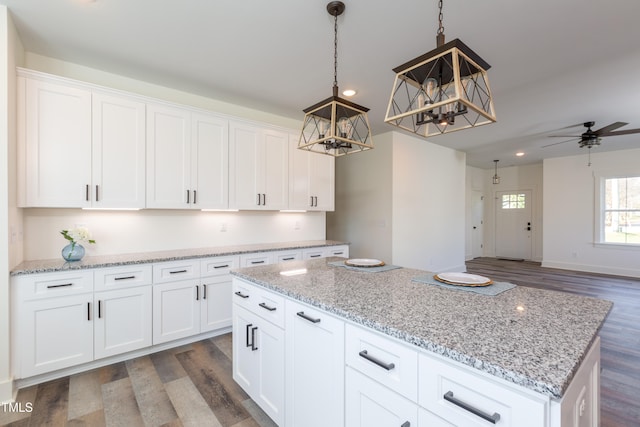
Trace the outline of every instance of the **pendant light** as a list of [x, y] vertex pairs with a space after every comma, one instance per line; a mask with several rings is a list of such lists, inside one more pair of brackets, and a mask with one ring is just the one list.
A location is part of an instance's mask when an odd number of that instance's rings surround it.
[[396, 75], [385, 118], [385, 122], [424, 137], [432, 136], [495, 122], [496, 120], [487, 74], [490, 65], [458, 39], [445, 43], [442, 7], [442, 0], [438, 2], [439, 12], [439, 25], [436, 36], [437, 48], [393, 69]]
[[494, 175], [492, 179], [493, 180], [493, 184], [499, 184], [500, 182], [500, 178], [497, 173], [497, 165], [499, 161], [500, 160], [493, 160], [495, 165], [495, 171]]
[[307, 150], [312, 152], [335, 156], [339, 156], [368, 150], [373, 148], [370, 126], [367, 115], [368, 108], [360, 106], [342, 98], [338, 97], [337, 70], [337, 17], [343, 13], [345, 9], [344, 3], [339, 1], [333, 1], [327, 4], [327, 12], [334, 17], [334, 73], [333, 92], [332, 96], [304, 110], [305, 116], [302, 130], [298, 145], [299, 149]]

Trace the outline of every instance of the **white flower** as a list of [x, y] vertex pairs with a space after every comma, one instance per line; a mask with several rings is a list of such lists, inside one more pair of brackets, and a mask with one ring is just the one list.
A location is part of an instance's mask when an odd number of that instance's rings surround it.
[[89, 243], [95, 243], [95, 240], [91, 239], [91, 235], [87, 227], [77, 227], [72, 229], [66, 230], [62, 230], [61, 233], [65, 238], [74, 244], [76, 243], [85, 241]]

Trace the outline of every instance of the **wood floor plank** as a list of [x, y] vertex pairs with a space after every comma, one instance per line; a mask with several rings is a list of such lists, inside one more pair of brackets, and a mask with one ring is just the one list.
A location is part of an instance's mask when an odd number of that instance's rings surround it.
[[165, 388], [184, 427], [199, 427], [203, 426], [216, 427], [223, 427], [209, 406], [188, 376], [166, 383]]
[[100, 378], [100, 374], [98, 370], [93, 370], [86, 372], [73, 375], [69, 378], [69, 393], [68, 416], [69, 421], [83, 416], [103, 409], [102, 402], [102, 391]]
[[155, 353], [150, 355], [151, 360], [156, 370], [159, 377], [164, 384], [187, 376], [186, 372], [175, 356], [176, 353], [166, 351]]
[[33, 406], [33, 411], [30, 417], [30, 425], [37, 426], [61, 426], [65, 425], [67, 421], [68, 403], [69, 377], [66, 377], [39, 385]]
[[149, 356], [145, 356], [126, 361], [126, 364], [135, 397], [138, 403], [142, 417], [146, 425], [159, 426], [176, 420], [178, 416], [165, 390], [162, 382]]
[[33, 405], [38, 389], [38, 385], [34, 385], [20, 390], [18, 391], [15, 402], [18, 405], [13, 407], [18, 410], [11, 410], [11, 408], [7, 406], [0, 406], [0, 425], [10, 425], [20, 420], [27, 419], [27, 424], [32, 413], [28, 411], [27, 404]]
[[194, 384], [221, 424], [226, 427], [236, 424], [250, 417], [250, 415], [243, 406], [241, 402], [248, 398], [247, 394], [232, 380], [231, 362], [211, 341], [205, 340], [194, 344], [193, 350], [176, 355]]
[[106, 424], [110, 427], [140, 427], [144, 426], [143, 420], [129, 377], [107, 383], [102, 385], [102, 389], [104, 413]]
[[211, 341], [226, 355], [229, 360], [233, 360], [232, 353], [232, 339], [231, 334], [224, 334], [217, 337], [212, 338]]
[[84, 414], [74, 419], [70, 419], [67, 423], [66, 427], [106, 427], [106, 422], [104, 412], [102, 409], [89, 413]]

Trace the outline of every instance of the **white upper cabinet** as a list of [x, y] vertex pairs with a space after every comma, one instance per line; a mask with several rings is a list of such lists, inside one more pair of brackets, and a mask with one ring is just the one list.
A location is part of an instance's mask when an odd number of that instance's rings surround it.
[[226, 209], [228, 197], [228, 120], [212, 115], [192, 112], [186, 109], [158, 104], [147, 104], [147, 208], [190, 209]]
[[19, 161], [24, 168], [20, 173], [22, 179], [19, 203], [21, 207], [90, 207], [91, 165], [91, 94], [89, 90], [57, 83], [19, 77], [18, 82], [18, 115], [20, 155]]
[[335, 206], [334, 197], [334, 174], [335, 162], [334, 157], [297, 149], [298, 135], [290, 134], [289, 181], [289, 208], [298, 210], [321, 211], [333, 211]]
[[230, 122], [229, 173], [229, 208], [236, 209], [259, 210], [275, 210], [288, 209], [288, 156], [289, 152], [288, 133], [270, 128], [263, 127], [237, 122]]
[[92, 97], [93, 112], [92, 167], [92, 206], [110, 208], [145, 208], [145, 103], [123, 97], [94, 93]]
[[144, 196], [145, 104], [122, 95], [115, 95], [94, 91], [69, 82], [20, 76], [18, 85], [19, 163], [21, 167], [19, 194], [21, 207], [63, 207], [144, 208]]

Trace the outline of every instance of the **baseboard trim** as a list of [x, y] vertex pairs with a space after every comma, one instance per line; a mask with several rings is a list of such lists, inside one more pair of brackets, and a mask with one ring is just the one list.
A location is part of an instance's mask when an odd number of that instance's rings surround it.
[[14, 383], [13, 378], [9, 378], [0, 382], [0, 403], [6, 403], [14, 401], [17, 393], [17, 389], [14, 390]]
[[629, 277], [640, 278], [640, 270], [634, 269], [620, 268], [598, 265], [589, 265], [573, 263], [550, 261], [542, 261], [541, 267], [554, 268], [566, 270], [582, 271], [586, 272]]

